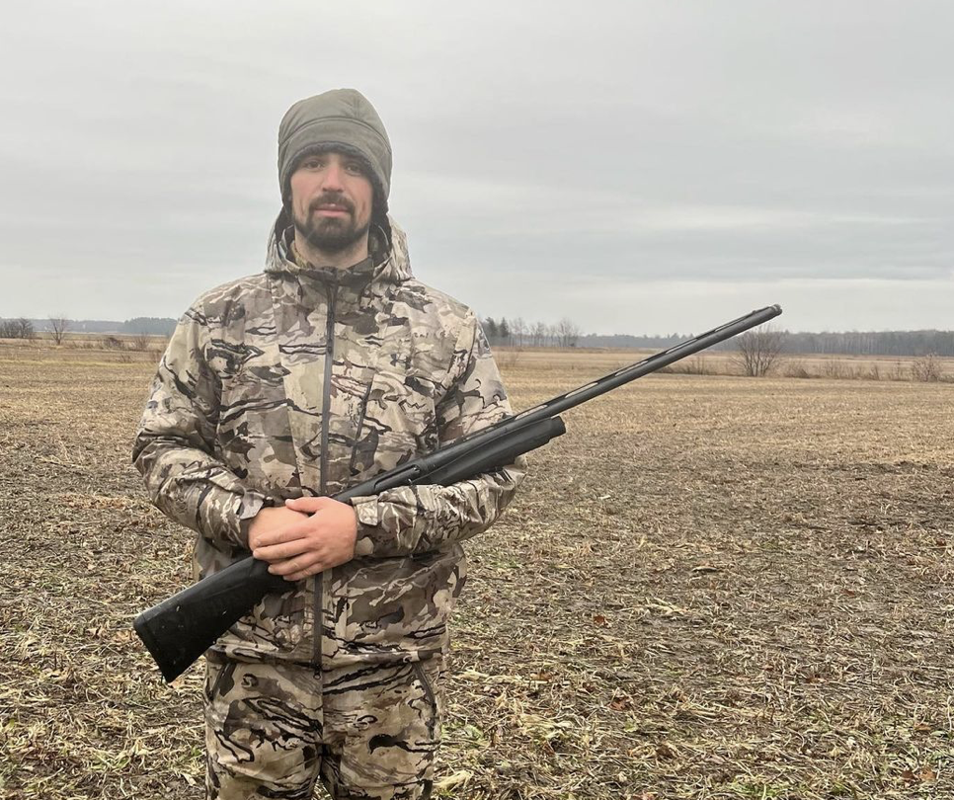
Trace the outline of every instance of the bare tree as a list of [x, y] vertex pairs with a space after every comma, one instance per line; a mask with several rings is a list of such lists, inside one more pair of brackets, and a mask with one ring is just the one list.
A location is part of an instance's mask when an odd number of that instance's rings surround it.
[[70, 320], [61, 315], [57, 316], [52, 316], [49, 318], [53, 339], [55, 344], [60, 345], [63, 341], [70, 324]]
[[36, 338], [36, 332], [32, 321], [22, 317], [16, 320], [19, 336], [19, 338], [27, 340], [32, 340]]
[[581, 334], [580, 328], [568, 318], [564, 316], [557, 324], [555, 328], [555, 332], [557, 340], [560, 346], [566, 348], [571, 347], [575, 347], [578, 339]]
[[23, 318], [19, 318], [0, 321], [0, 338], [30, 340], [35, 338], [35, 330], [33, 324], [29, 319]]
[[785, 336], [784, 332], [769, 326], [744, 333], [736, 338], [736, 360], [742, 368], [745, 375], [752, 377], [763, 377], [769, 374], [778, 362], [783, 348]]
[[939, 382], [942, 378], [942, 372], [940, 359], [932, 352], [927, 355], [914, 359], [911, 365], [911, 373], [914, 380], [922, 382]]
[[149, 349], [150, 337], [144, 330], [141, 330], [131, 337], [130, 344], [131, 349], [144, 352]]
[[511, 333], [513, 340], [513, 344], [519, 347], [526, 344], [526, 339], [528, 331], [527, 325], [522, 317], [518, 317], [510, 322]]
[[547, 327], [545, 323], [540, 320], [532, 325], [531, 332], [531, 339], [533, 346], [540, 347], [546, 345]]

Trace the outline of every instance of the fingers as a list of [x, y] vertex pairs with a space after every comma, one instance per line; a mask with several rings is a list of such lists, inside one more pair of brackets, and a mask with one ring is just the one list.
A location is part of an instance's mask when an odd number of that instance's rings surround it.
[[296, 511], [309, 514], [315, 513], [325, 506], [334, 501], [327, 497], [300, 497], [302, 498], [285, 499], [285, 506], [290, 509]]
[[283, 577], [290, 581], [300, 580], [351, 560], [354, 556], [356, 521], [354, 508], [327, 497], [307, 497], [286, 500], [283, 511], [289, 516], [301, 520], [255, 536], [252, 548], [254, 557], [270, 563], [269, 572]]
[[260, 542], [255, 548], [252, 553], [255, 558], [270, 562], [293, 558], [313, 548], [308, 538], [297, 538], [291, 541], [284, 541], [269, 545], [264, 545]]
[[274, 563], [269, 568], [269, 573], [283, 576], [286, 580], [293, 581], [300, 580], [307, 576], [321, 572], [324, 567], [321, 556], [313, 550], [293, 558]]
[[[305, 564], [308, 562], [297, 559], [293, 559], [286, 563], [290, 565], [294, 562], [293, 568], [298, 570], [284, 575], [285, 580], [292, 582], [302, 580], [308, 577], [333, 568], [351, 559], [336, 559], [330, 555], [321, 555], [313, 554], [316, 558], [309, 564], [298, 569], [299, 565]], [[273, 565], [269, 571], [272, 572], [273, 568], [279, 565]], [[307, 559], [307, 555], [301, 558]]]
[[302, 572], [287, 576], [284, 579], [289, 582], [294, 582], [302, 580], [312, 575], [316, 575], [322, 572], [324, 568], [320, 563]]
[[255, 549], [257, 549], [301, 539], [307, 536], [312, 529], [313, 523], [310, 518], [302, 516], [300, 521], [258, 534], [255, 539]]
[[343, 552], [334, 547], [323, 546], [316, 549], [310, 549], [290, 558], [270, 562], [269, 573], [283, 576], [288, 581], [297, 581], [348, 562], [353, 558], [353, 549], [349, 552]]

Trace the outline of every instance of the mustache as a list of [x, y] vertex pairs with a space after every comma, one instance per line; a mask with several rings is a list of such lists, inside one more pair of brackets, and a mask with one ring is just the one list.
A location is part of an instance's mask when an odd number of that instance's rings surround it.
[[309, 212], [313, 212], [324, 206], [335, 206], [345, 210], [353, 214], [354, 210], [354, 204], [342, 195], [328, 193], [330, 194], [324, 194], [313, 200], [309, 205]]

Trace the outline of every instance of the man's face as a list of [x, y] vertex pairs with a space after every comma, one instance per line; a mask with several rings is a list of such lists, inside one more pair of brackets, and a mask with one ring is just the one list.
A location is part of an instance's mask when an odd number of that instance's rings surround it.
[[366, 235], [369, 229], [372, 210], [373, 189], [362, 161], [351, 156], [331, 151], [305, 157], [290, 178], [292, 217], [297, 231], [310, 245], [323, 252], [334, 253], [344, 251]]

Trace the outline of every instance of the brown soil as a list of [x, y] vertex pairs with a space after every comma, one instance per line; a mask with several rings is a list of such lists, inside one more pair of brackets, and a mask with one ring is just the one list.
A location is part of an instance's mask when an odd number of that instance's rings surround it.
[[[439, 796], [472, 800], [506, 798], [954, 798], [954, 596], [951, 549], [954, 544], [954, 389], [944, 384], [665, 375], [650, 377], [566, 415], [569, 434], [533, 456], [531, 477], [499, 526], [470, 544], [471, 578], [456, 620], [454, 673], [450, 683]], [[0, 580], [0, 797], [49, 799], [114, 798], [181, 800], [201, 796], [202, 754], [198, 667], [168, 688], [130, 629], [134, 615], [188, 583], [191, 533], [177, 528], [151, 507], [129, 462], [129, 447], [154, 366], [152, 356], [125, 362], [96, 354], [68, 359], [41, 349], [0, 355], [0, 516], [4, 556]], [[606, 356], [575, 354], [570, 359], [513, 359], [505, 374], [517, 409], [527, 407], [604, 372]]]

